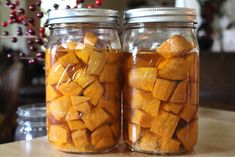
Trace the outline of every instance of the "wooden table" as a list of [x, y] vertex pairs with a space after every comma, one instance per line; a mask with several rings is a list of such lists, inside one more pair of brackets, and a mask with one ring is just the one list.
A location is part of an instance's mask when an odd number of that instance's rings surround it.
[[[188, 157], [186, 156], [195, 157], [235, 157], [235, 112], [224, 111], [204, 108], [200, 108], [200, 116], [199, 139], [198, 143], [195, 148], [194, 152], [192, 154], [182, 155], [178, 157]], [[122, 151], [124, 149], [120, 148], [112, 152], [106, 154], [92, 155], [87, 155], [69, 154], [58, 151], [53, 149], [48, 143], [46, 136], [41, 138], [36, 139], [29, 141], [23, 141], [0, 145], [0, 157], [95, 157], [143, 157], [152, 156], [144, 154]]]

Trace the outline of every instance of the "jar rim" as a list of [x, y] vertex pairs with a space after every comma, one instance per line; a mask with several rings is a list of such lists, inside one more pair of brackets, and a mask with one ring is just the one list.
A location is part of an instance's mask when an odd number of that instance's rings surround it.
[[119, 12], [115, 10], [107, 9], [89, 8], [80, 8], [78, 9], [62, 9], [50, 11], [48, 14], [48, 19], [49, 25], [57, 24], [61, 24], [78, 23], [118, 23], [119, 21]]
[[126, 24], [133, 23], [137, 23], [144, 22], [142, 23], [157, 22], [179, 22], [192, 23], [196, 24], [197, 22], [197, 15], [196, 10], [191, 8], [175, 7], [161, 7], [159, 8], [147, 8], [131, 9], [124, 12], [124, 23]]
[[17, 111], [17, 115], [21, 117], [30, 117], [34, 118], [41, 117], [46, 117], [46, 107], [44, 103], [37, 103], [39, 104], [34, 104], [26, 105], [18, 107]]

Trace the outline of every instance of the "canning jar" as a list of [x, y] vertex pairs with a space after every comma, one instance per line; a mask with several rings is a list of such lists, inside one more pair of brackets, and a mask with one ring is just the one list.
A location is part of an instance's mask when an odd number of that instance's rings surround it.
[[26, 105], [18, 107], [17, 112], [17, 125], [15, 133], [15, 139], [16, 141], [21, 140], [31, 140], [34, 138], [39, 137], [46, 136], [46, 108], [45, 104], [33, 104], [31, 105]]
[[198, 130], [198, 108], [199, 98], [198, 94], [199, 74], [199, 51], [197, 41], [195, 37], [195, 33], [196, 15], [195, 10], [184, 8], [151, 8], [147, 9], [143, 8], [139, 9], [129, 10], [125, 12], [125, 24], [123, 49], [125, 61], [123, 68], [124, 77], [124, 139], [129, 148], [135, 151], [160, 154], [180, 154], [191, 151], [196, 143]]
[[119, 66], [121, 45], [118, 34], [118, 12], [113, 10], [97, 9], [78, 9], [74, 10], [58, 10], [49, 12], [49, 23], [51, 31], [48, 47], [46, 53], [46, 91], [47, 113], [47, 121], [48, 137], [49, 141], [56, 149], [67, 152], [88, 153], [92, 153], [108, 151], [119, 143], [120, 131], [120, 92], [121, 88], [119, 82]]

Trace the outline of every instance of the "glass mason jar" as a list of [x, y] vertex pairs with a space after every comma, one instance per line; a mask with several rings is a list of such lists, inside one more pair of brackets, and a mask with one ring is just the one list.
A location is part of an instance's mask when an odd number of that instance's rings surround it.
[[99, 9], [78, 9], [74, 10], [58, 10], [49, 12], [49, 23], [51, 30], [51, 34], [46, 54], [46, 91], [47, 113], [47, 121], [48, 137], [49, 141], [56, 149], [67, 152], [84, 153], [89, 153], [104, 152], [113, 148], [119, 143], [120, 133], [120, 123], [121, 119], [120, 110], [120, 94], [121, 86], [119, 80], [119, 66], [121, 45], [118, 34], [118, 12], [113, 10]]
[[23, 105], [25, 106], [18, 107], [17, 112], [18, 117], [17, 120], [17, 125], [18, 123], [15, 133], [15, 139], [16, 141], [21, 140], [30, 140], [34, 138], [39, 137], [46, 136], [46, 108], [45, 104], [36, 104], [34, 105]]
[[124, 141], [131, 150], [147, 153], [166, 154], [181, 154], [192, 150], [197, 141], [198, 127], [198, 110], [199, 98], [198, 94], [199, 76], [199, 50], [195, 34], [196, 15], [195, 10], [183, 8], [153, 8], [147, 9], [144, 8], [140, 9], [129, 10], [125, 12], [125, 24], [123, 50], [125, 59], [123, 68], [124, 78]]

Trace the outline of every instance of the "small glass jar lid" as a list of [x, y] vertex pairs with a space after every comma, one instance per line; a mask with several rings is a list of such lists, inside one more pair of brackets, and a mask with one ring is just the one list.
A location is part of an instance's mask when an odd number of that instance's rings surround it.
[[133, 9], [125, 11], [124, 15], [124, 19], [125, 23], [129, 23], [152, 22], [184, 22], [197, 23], [196, 17], [197, 17], [196, 11], [195, 9], [187, 8], [179, 8], [171, 7], [168, 7], [164, 8], [147, 8]]
[[70, 9], [58, 10], [50, 11], [48, 16], [49, 24], [49, 25], [56, 24], [77, 23], [118, 23], [119, 13], [118, 11], [107, 9], [96, 9], [92, 8], [90, 9], [86, 9], [82, 8], [84, 9]]

